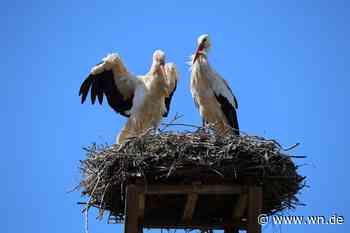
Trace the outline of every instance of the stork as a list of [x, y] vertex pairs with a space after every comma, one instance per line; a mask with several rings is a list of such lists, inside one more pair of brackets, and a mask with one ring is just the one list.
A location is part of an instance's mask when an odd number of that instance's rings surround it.
[[138, 136], [153, 128], [157, 129], [162, 118], [168, 116], [172, 97], [176, 88], [178, 77], [175, 65], [172, 63], [165, 64], [165, 53], [160, 50], [156, 50], [153, 54], [153, 62], [149, 71], [146, 75], [135, 76], [128, 71], [121, 58], [118, 54], [114, 53], [107, 55], [99, 64], [92, 68], [90, 73], [80, 87], [79, 96], [81, 96], [81, 103], [85, 102], [89, 91], [91, 88], [91, 101], [93, 105], [97, 99], [101, 105], [105, 96], [110, 107], [117, 113], [128, 118], [127, 122], [118, 135], [116, 140], [118, 144], [124, 143], [126, 139]]
[[192, 57], [191, 68], [191, 92], [196, 105], [203, 119], [203, 125], [206, 122], [212, 124], [218, 133], [222, 135], [226, 134], [228, 131], [232, 131], [237, 135], [239, 135], [239, 128], [236, 110], [238, 106], [237, 100], [228, 84], [210, 65], [208, 59], [208, 52], [211, 46], [211, 43], [208, 35], [204, 34], [199, 37], [197, 41], [197, 48], [195, 53]]

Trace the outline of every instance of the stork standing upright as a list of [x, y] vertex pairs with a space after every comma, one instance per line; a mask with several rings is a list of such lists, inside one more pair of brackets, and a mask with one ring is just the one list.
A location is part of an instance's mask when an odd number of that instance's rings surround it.
[[130, 73], [122, 62], [121, 57], [117, 54], [110, 54], [104, 58], [101, 63], [93, 67], [89, 75], [81, 85], [79, 93], [83, 104], [91, 87], [91, 100], [94, 105], [96, 97], [101, 105], [105, 94], [109, 105], [118, 113], [129, 118], [117, 137], [117, 143], [123, 143], [126, 139], [140, 135], [152, 128], [157, 128], [162, 118], [168, 115], [170, 108], [171, 99], [176, 88], [177, 82], [177, 74], [175, 65], [171, 63], [165, 65], [165, 53], [160, 50], [156, 50], [153, 55], [153, 62], [149, 71], [146, 75], [140, 76], [136, 76]]
[[225, 80], [217, 73], [213, 70], [208, 61], [208, 51], [211, 46], [211, 43], [208, 35], [204, 34], [199, 37], [197, 41], [197, 48], [195, 53], [192, 57], [191, 78], [191, 92], [195, 102], [203, 119], [203, 122], [211, 123], [220, 135], [226, 134], [230, 130], [234, 129], [233, 132], [237, 135], [239, 135], [239, 128], [236, 111], [238, 104], [236, 99], [232, 91]]

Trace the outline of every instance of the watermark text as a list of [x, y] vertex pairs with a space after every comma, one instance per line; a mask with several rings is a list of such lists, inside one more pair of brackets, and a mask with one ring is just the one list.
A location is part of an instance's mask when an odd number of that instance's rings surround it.
[[296, 224], [302, 225], [300, 224], [309, 225], [322, 225], [320, 224], [329, 225], [339, 225], [344, 224], [344, 217], [340, 215], [336, 214], [334, 214], [328, 217], [326, 216], [300, 216], [286, 215], [284, 216], [280, 215], [268, 216], [264, 214], [260, 214], [262, 215], [259, 215], [257, 220], [260, 225], [265, 225], [269, 223], [275, 224], [279, 224], [279, 225], [283, 224], [287, 225]]

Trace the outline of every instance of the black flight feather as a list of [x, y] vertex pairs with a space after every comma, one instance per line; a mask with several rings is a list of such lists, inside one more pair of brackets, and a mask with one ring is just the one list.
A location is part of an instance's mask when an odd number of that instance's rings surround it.
[[81, 96], [81, 103], [84, 103], [88, 94], [92, 81], [93, 78], [90, 74], [84, 81], [81, 86], [79, 92], [79, 96]]
[[94, 104], [96, 99], [97, 94], [99, 87], [99, 78], [93, 78], [93, 80], [91, 90], [91, 103]]
[[128, 118], [130, 114], [126, 112], [131, 109], [132, 105], [133, 96], [125, 100], [119, 90], [114, 81], [113, 74], [112, 70], [108, 70], [98, 74], [90, 74], [81, 85], [79, 93], [82, 97], [81, 102], [84, 103], [91, 86], [91, 96], [92, 104], [94, 104], [97, 96], [100, 104], [102, 104], [103, 98], [103, 93], [106, 97], [108, 103], [113, 110]]
[[169, 96], [165, 98], [165, 101], [166, 111], [163, 115], [163, 117], [167, 117], [170, 111], [170, 106], [173, 95], [176, 90], [177, 86], [177, 80], [175, 83], [175, 87], [173, 91], [171, 92]]
[[224, 96], [215, 94], [215, 96], [218, 102], [220, 103], [221, 107], [222, 110], [229, 124], [232, 128], [237, 129], [233, 132], [237, 135], [239, 135], [239, 128], [236, 110], [235, 108]]

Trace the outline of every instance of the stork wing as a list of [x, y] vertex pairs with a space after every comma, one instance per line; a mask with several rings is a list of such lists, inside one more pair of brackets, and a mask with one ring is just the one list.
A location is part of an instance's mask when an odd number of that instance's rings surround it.
[[239, 130], [239, 128], [237, 116], [236, 110], [233, 106], [223, 95], [219, 95], [215, 94], [215, 96], [218, 102], [220, 103], [221, 107], [222, 110], [228, 122], [231, 127], [237, 130]]
[[216, 77], [218, 77], [216, 85], [213, 85], [213, 89], [215, 96], [217, 100], [220, 104], [223, 112], [229, 124], [232, 128], [236, 129], [235, 133], [239, 135], [239, 126], [238, 122], [236, 109], [238, 108], [238, 103], [231, 89], [225, 80], [219, 76]]
[[163, 117], [167, 117], [169, 113], [170, 109], [170, 106], [173, 95], [176, 90], [177, 86], [178, 77], [178, 73], [176, 67], [174, 63], [169, 63], [165, 64], [166, 79], [167, 85], [167, 89], [168, 91], [167, 96], [165, 99], [166, 112], [163, 115]]
[[122, 63], [119, 57], [115, 54], [111, 54], [104, 58], [103, 61], [94, 67], [89, 75], [84, 81], [80, 87], [79, 96], [81, 96], [81, 103], [84, 103], [91, 87], [91, 101], [94, 105], [97, 96], [99, 104], [102, 104], [104, 95], [105, 97], [106, 95], [107, 101], [111, 108], [122, 115], [127, 117], [130, 115], [129, 111], [132, 107], [134, 92], [136, 87], [137, 78], [128, 73], [125, 67]]

